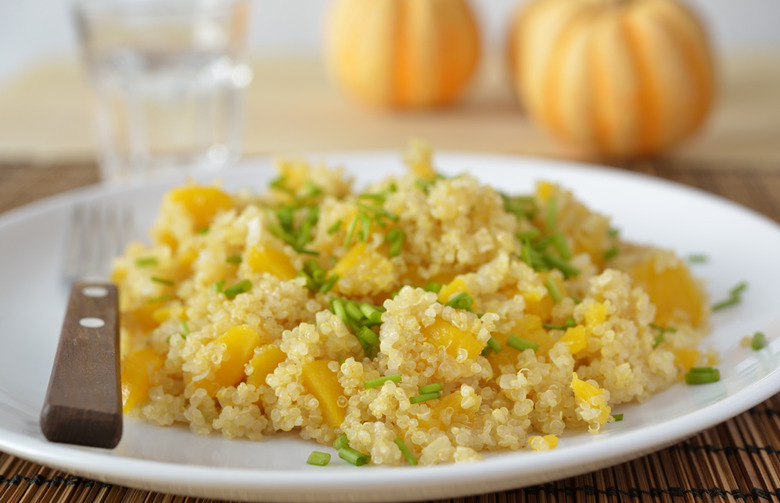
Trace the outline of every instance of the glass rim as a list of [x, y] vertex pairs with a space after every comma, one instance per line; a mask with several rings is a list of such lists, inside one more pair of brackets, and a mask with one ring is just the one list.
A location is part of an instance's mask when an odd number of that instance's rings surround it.
[[73, 0], [72, 5], [74, 9], [85, 15], [114, 15], [118, 14], [128, 16], [169, 15], [175, 15], [185, 13], [191, 14], [201, 12], [218, 12], [230, 9], [238, 5], [249, 4], [252, 0]]

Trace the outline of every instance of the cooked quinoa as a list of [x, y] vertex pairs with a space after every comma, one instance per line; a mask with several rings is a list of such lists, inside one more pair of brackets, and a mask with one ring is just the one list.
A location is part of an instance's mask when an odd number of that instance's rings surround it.
[[554, 448], [564, 430], [597, 433], [612, 420], [611, 409], [620, 403], [645, 400], [678, 381], [692, 367], [712, 364], [716, 356], [696, 348], [708, 329], [709, 307], [703, 288], [673, 251], [622, 241], [604, 216], [589, 210], [564, 188], [542, 180], [531, 195], [504, 194], [466, 174], [445, 178], [434, 171], [430, 151], [417, 144], [406, 157], [409, 173], [357, 190], [343, 171], [296, 160], [278, 162], [279, 176], [262, 195], [224, 192], [220, 187], [189, 184], [168, 192], [151, 231], [151, 246], [135, 242], [115, 263], [113, 278], [120, 290], [123, 405], [126, 413], [163, 426], [185, 424], [195, 433], [256, 440], [285, 430], [330, 446], [343, 433], [353, 449], [370, 456], [370, 464], [406, 464], [398, 438], [421, 464], [474, 461], [485, 451]]

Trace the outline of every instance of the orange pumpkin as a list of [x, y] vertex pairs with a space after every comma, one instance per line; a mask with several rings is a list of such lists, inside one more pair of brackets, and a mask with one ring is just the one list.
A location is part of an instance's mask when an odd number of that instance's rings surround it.
[[701, 127], [712, 105], [715, 79], [711, 47], [704, 29], [696, 15], [677, 0], [533, 0], [518, 11], [510, 30], [508, 53], [516, 94], [532, 120], [560, 139], [594, 153], [616, 156], [630, 156], [650, 154], [669, 148]]
[[479, 33], [472, 10], [465, 0], [336, 0], [327, 22], [326, 59], [334, 78], [348, 94], [365, 103], [382, 108], [403, 108], [441, 106], [451, 104], [459, 97], [476, 68], [480, 51]]

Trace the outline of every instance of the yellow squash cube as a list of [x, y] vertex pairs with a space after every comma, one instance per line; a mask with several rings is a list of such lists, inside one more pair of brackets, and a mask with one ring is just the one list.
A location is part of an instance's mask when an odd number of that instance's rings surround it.
[[211, 343], [218, 347], [222, 345], [222, 360], [217, 368], [213, 370], [213, 375], [198, 382], [197, 386], [206, 389], [210, 396], [214, 396], [218, 390], [224, 387], [238, 385], [245, 377], [245, 366], [253, 357], [255, 348], [262, 343], [266, 342], [259, 332], [245, 325], [239, 325], [228, 330]]
[[219, 212], [231, 208], [233, 204], [232, 199], [229, 195], [215, 187], [194, 185], [189, 185], [173, 189], [167, 195], [167, 200], [174, 203], [183, 205], [186, 210], [192, 217], [197, 229], [201, 229], [209, 226], [214, 217]]
[[324, 420], [326, 424], [334, 428], [339, 427], [344, 420], [346, 415], [346, 411], [344, 407], [339, 406], [338, 399], [344, 395], [344, 391], [338, 380], [337, 374], [329, 368], [329, 361], [325, 360], [314, 360], [302, 366], [302, 383], [305, 389], [310, 393], [318, 400], [320, 409]]
[[249, 363], [252, 369], [252, 373], [247, 378], [247, 383], [258, 387], [265, 383], [266, 377], [274, 371], [278, 365], [286, 359], [285, 353], [275, 344], [267, 344], [256, 349], [254, 355]]
[[142, 402], [147, 398], [147, 394], [151, 384], [150, 377], [162, 367], [165, 357], [148, 348], [145, 348], [130, 355], [122, 361], [121, 370], [121, 391], [123, 407], [123, 411], [126, 413], [133, 409], [136, 405]]
[[436, 318], [434, 322], [430, 325], [421, 329], [423, 336], [433, 345], [443, 348], [452, 358], [457, 358], [461, 349], [465, 350], [470, 359], [476, 358], [484, 348], [485, 344], [478, 341], [474, 334], [461, 329], [449, 322], [440, 318]]
[[268, 273], [282, 280], [289, 280], [296, 277], [297, 272], [290, 259], [285, 253], [281, 251], [268, 246], [257, 246], [250, 249], [247, 259], [252, 270], [258, 273]]

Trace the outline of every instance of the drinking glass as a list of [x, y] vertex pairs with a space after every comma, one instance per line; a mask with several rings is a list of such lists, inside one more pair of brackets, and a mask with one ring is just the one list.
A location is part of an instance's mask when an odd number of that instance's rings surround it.
[[96, 127], [99, 142], [101, 175], [107, 181], [144, 179], [173, 171], [197, 172], [218, 169], [241, 157], [245, 90], [251, 80], [252, 72], [243, 59], [249, 19], [249, 0], [77, 0], [74, 9], [77, 31], [94, 91]]

